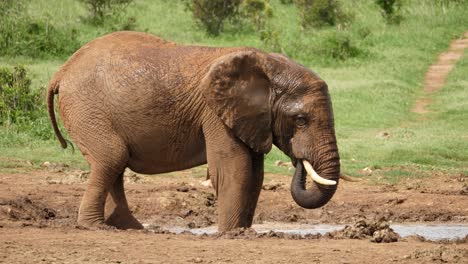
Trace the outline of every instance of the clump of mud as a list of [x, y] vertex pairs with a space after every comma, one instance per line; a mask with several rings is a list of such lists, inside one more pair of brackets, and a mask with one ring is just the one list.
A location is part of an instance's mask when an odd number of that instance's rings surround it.
[[263, 233], [257, 233], [254, 229], [250, 228], [238, 228], [233, 230], [224, 232], [220, 232], [212, 235], [217, 238], [232, 239], [245, 239], [266, 238], [270, 238], [289, 239], [293, 240], [306, 239], [318, 239], [323, 236], [319, 234], [310, 234], [304, 235], [296, 234], [292, 234], [281, 232], [271, 231]]
[[236, 229], [228, 231], [223, 232], [219, 232], [214, 235], [218, 238], [235, 239], [251, 239], [255, 238], [259, 235], [258, 234], [254, 229], [250, 228], [236, 228]]
[[318, 233], [316, 234], [309, 234], [303, 235], [295, 234], [283, 233], [285, 232], [268, 231], [270, 232], [262, 233], [258, 234], [258, 238], [266, 237], [269, 238], [274, 238], [287, 239], [296, 240], [303, 239], [307, 240], [314, 239], [318, 239], [322, 238], [322, 235]]
[[282, 189], [285, 184], [280, 182], [279, 183], [275, 182], [271, 182], [266, 184], [265, 183], [262, 187], [262, 190], [269, 191], [277, 191]]
[[411, 259], [415, 260], [416, 259], [420, 261], [435, 263], [467, 263], [465, 262], [468, 258], [468, 250], [466, 249], [456, 248], [444, 246], [440, 246], [433, 249], [419, 249], [415, 251], [410, 255], [402, 257], [405, 259]]
[[386, 243], [397, 242], [401, 238], [390, 226], [388, 222], [384, 219], [381, 219], [377, 221], [371, 221], [361, 220], [357, 222], [351, 226], [347, 225], [343, 229], [327, 233], [325, 236], [330, 238], [337, 239], [342, 239], [346, 238], [353, 239], [370, 239], [371, 242], [380, 243]]
[[56, 218], [57, 213], [53, 208], [49, 208], [26, 197], [22, 197], [12, 200], [0, 200], [0, 208], [2, 212], [7, 218], [8, 220], [15, 221], [32, 221], [37, 222], [43, 220], [52, 220]]

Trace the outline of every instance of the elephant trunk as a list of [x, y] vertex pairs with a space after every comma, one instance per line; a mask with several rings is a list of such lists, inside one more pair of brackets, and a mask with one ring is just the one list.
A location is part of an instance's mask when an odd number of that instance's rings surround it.
[[320, 177], [324, 178], [321, 184], [316, 181], [312, 181], [312, 187], [306, 190], [306, 179], [307, 173], [304, 166], [308, 164], [308, 161], [297, 160], [295, 173], [294, 174], [291, 185], [291, 194], [296, 203], [303, 208], [310, 209], [318, 208], [326, 204], [332, 197], [336, 191], [340, 173], [339, 158], [334, 158], [319, 165], [317, 173]]

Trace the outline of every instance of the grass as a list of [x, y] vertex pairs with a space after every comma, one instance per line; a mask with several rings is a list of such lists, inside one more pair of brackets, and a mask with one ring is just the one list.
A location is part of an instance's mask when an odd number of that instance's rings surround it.
[[[403, 13], [403, 22], [399, 25], [387, 25], [381, 16], [378, 7], [370, 0], [344, 1], [345, 9], [353, 13], [354, 21], [343, 31], [333, 27], [306, 31], [301, 30], [296, 8], [292, 5], [282, 5], [276, 0], [271, 2], [275, 13], [269, 25], [278, 32], [283, 51], [289, 56], [317, 72], [329, 85], [333, 102], [337, 135], [343, 172], [359, 177], [361, 169], [366, 167], [385, 168], [376, 174], [390, 181], [401, 176], [410, 177], [435, 170], [451, 173], [468, 173], [468, 155], [466, 148], [468, 125], [466, 118], [467, 109], [468, 63], [466, 54], [450, 75], [444, 89], [433, 95], [432, 111], [423, 118], [409, 111], [417, 97], [422, 94], [422, 82], [428, 66], [435, 61], [439, 53], [447, 49], [451, 40], [460, 36], [468, 29], [468, 16], [465, 8], [451, 4], [443, 8], [434, 1], [407, 1]], [[146, 31], [176, 42], [215, 46], [250, 46], [266, 48], [251, 27], [227, 26], [226, 32], [217, 37], [207, 36], [204, 31], [196, 26], [180, 1], [158, 1], [140, 0], [128, 8], [128, 15], [137, 17], [137, 30]], [[64, 162], [83, 169], [87, 166], [78, 152], [73, 154], [68, 150], [63, 151], [55, 139], [39, 140], [26, 131], [14, 132], [4, 127], [0, 131], [0, 156], [29, 160], [39, 163], [45, 161]], [[86, 16], [85, 9], [75, 0], [37, 0], [29, 4], [28, 12], [31, 16], [46, 17], [53, 23], [77, 28], [80, 33], [79, 39], [82, 44], [109, 31], [108, 26], [98, 27], [82, 23], [80, 17]], [[39, 59], [3, 57], [0, 61], [0, 65], [25, 64], [32, 74], [33, 85], [37, 87], [46, 85], [51, 76], [65, 60], [64, 58]], [[359, 52], [346, 60], [337, 60], [324, 56], [330, 48], [325, 39], [332, 39], [337, 35], [345, 35]], [[289, 160], [279, 151], [275, 149], [267, 155], [265, 165], [266, 171], [271, 173], [292, 174], [286, 168], [273, 165], [276, 160]], [[406, 175], [402, 166], [420, 171]], [[390, 137], [384, 139], [378, 136], [382, 132], [388, 132]]]

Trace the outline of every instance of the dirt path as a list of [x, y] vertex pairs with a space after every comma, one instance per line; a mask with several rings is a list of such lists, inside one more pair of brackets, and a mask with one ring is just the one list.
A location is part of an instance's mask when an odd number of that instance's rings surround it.
[[[459, 244], [424, 242], [415, 238], [388, 244], [373, 243], [369, 237], [358, 240], [316, 237], [307, 240], [294, 238], [258, 237], [254, 235], [206, 236], [161, 234], [144, 231], [97, 231], [83, 230], [76, 227], [76, 220], [79, 203], [86, 186], [86, 173], [53, 167], [49, 169], [38, 169], [19, 170], [15, 173], [0, 173], [0, 263], [307, 263], [465, 263], [468, 258], [468, 246], [466, 239]], [[353, 223], [361, 219], [386, 219], [393, 222], [468, 223], [468, 179], [466, 175], [449, 175], [434, 173], [432, 177], [402, 179], [398, 185], [377, 184], [368, 179], [361, 182], [342, 182], [333, 200], [320, 209], [306, 210], [296, 206], [289, 193], [290, 176], [267, 174], [255, 218], [257, 224], [269, 222], [284, 223]], [[206, 227], [216, 223], [216, 200], [211, 189], [199, 185], [204, 177], [195, 175], [188, 171], [183, 171], [171, 176], [152, 176], [126, 175], [126, 191], [132, 211], [139, 220], [154, 227]]]
[[424, 93], [421, 97], [416, 100], [415, 104], [411, 110], [416, 113], [423, 114], [430, 112], [426, 107], [432, 102], [431, 94], [441, 89], [444, 85], [447, 77], [450, 72], [454, 67], [456, 63], [463, 55], [464, 49], [468, 48], [468, 32], [464, 33], [464, 37], [453, 41], [450, 46], [448, 51], [445, 52], [440, 55], [436, 63], [430, 66], [426, 74], [424, 82]]

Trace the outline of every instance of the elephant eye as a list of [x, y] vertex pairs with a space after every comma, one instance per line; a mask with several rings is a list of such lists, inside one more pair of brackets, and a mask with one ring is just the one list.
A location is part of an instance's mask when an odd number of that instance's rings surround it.
[[305, 127], [307, 122], [306, 118], [302, 115], [298, 115], [295, 120], [295, 123], [297, 127]]

